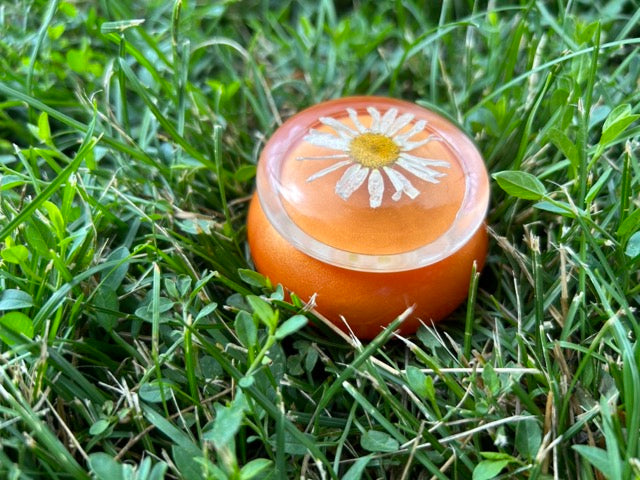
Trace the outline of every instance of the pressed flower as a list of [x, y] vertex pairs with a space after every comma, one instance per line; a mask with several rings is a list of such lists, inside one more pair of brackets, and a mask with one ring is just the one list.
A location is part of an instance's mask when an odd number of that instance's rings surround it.
[[421, 193], [406, 176], [407, 172], [424, 181], [438, 184], [445, 173], [434, 168], [450, 168], [449, 161], [427, 158], [410, 153], [426, 144], [439, 138], [432, 135], [420, 140], [412, 140], [419, 134], [424, 131], [427, 123], [424, 119], [413, 123], [415, 116], [409, 112], [398, 116], [397, 108], [390, 108], [382, 115], [375, 107], [368, 107], [367, 111], [371, 118], [371, 124], [368, 128], [359, 120], [356, 110], [347, 107], [346, 111], [353, 127], [331, 117], [320, 117], [319, 122], [335, 131], [329, 134], [312, 128], [303, 140], [313, 145], [337, 151], [338, 153], [316, 156], [297, 157], [301, 160], [332, 161], [331, 165], [320, 170], [307, 178], [307, 182], [314, 181], [332, 172], [347, 167], [336, 184], [335, 193], [346, 200], [367, 181], [370, 208], [378, 208], [382, 203], [385, 188], [384, 173], [394, 189], [391, 199], [398, 202], [403, 193], [413, 200]]

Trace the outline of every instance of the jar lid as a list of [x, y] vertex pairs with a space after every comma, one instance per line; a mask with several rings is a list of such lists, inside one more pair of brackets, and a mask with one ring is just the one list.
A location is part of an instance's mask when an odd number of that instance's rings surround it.
[[257, 192], [262, 207], [268, 219], [278, 233], [300, 251], [323, 262], [353, 270], [375, 272], [394, 272], [421, 268], [446, 258], [464, 245], [484, 222], [489, 200], [489, 181], [482, 157], [472, 142], [462, 131], [440, 115], [412, 103], [383, 97], [348, 97], [318, 104], [297, 114], [284, 123], [268, 141], [260, 157], [257, 174]]

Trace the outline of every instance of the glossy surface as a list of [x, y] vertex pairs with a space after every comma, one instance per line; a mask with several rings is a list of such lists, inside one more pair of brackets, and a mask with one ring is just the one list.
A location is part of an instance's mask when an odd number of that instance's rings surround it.
[[466, 297], [473, 261], [481, 268], [486, 254], [487, 242], [484, 220], [489, 200], [488, 176], [481, 156], [471, 141], [455, 126], [435, 113], [410, 103], [380, 97], [352, 97], [322, 103], [295, 115], [276, 131], [263, 150], [258, 167], [257, 188], [248, 216], [248, 236], [252, 255], [258, 270], [306, 301], [314, 295], [318, 310], [344, 330], [343, 316], [358, 337], [372, 338], [409, 306], [416, 304], [414, 316], [403, 325], [403, 334], [415, 331], [420, 321], [439, 321], [454, 310]]
[[402, 272], [378, 273], [356, 271], [334, 266], [313, 258], [296, 249], [273, 228], [267, 219], [255, 195], [251, 203], [248, 220], [248, 233], [251, 250], [257, 270], [268, 276], [274, 284], [280, 283], [307, 302], [313, 295], [318, 311], [343, 330], [347, 330], [345, 320], [356, 336], [362, 339], [373, 339], [383, 328], [410, 306], [416, 306], [412, 316], [404, 322], [400, 332], [406, 334], [414, 333], [422, 321], [429, 325], [445, 318], [466, 299], [473, 262], [478, 261], [478, 270], [483, 267], [487, 248], [487, 234], [484, 225], [477, 231], [467, 244], [446, 259], [429, 266]]
[[274, 228], [295, 247], [315, 258], [344, 268], [375, 272], [387, 272], [413, 269], [439, 261], [465, 244], [483, 222], [488, 203], [488, 179], [482, 159], [472, 142], [450, 122], [430, 111], [408, 102], [376, 97], [352, 97], [322, 103], [297, 114], [280, 127], [264, 148], [258, 168], [257, 189], [263, 209]]
[[[314, 178], [322, 169], [331, 168], [339, 163], [334, 160], [314, 160], [315, 157], [332, 151], [301, 140], [291, 148], [288, 161], [284, 162], [280, 176], [280, 191], [284, 208], [295, 224], [314, 238], [337, 249], [363, 254], [397, 254], [417, 249], [435, 240], [446, 232], [454, 221], [461, 206], [465, 191], [464, 174], [459, 164], [442, 141], [432, 141], [410, 152], [425, 158], [442, 159], [442, 171], [432, 170], [443, 175], [438, 184], [413, 179], [412, 184], [419, 194], [414, 198], [404, 195], [394, 201], [389, 194], [383, 195], [394, 186], [384, 188], [380, 206], [371, 208], [369, 190], [363, 184], [345, 200], [333, 192], [351, 163], [345, 163], [344, 167], [333, 170], [319, 178]], [[354, 139], [352, 144], [361, 139], [365, 142], [373, 143], [371, 150], [375, 150], [375, 138], [369, 140], [366, 133]], [[425, 131], [415, 137], [418, 141], [426, 139], [432, 133]], [[368, 125], [366, 116], [360, 114], [359, 119], [362, 125]], [[429, 228], [424, 228], [424, 218], [431, 218]], [[341, 117], [350, 128], [353, 124], [347, 118]], [[385, 168], [393, 168], [384, 164], [382, 176], [386, 175]], [[369, 163], [365, 152], [363, 161]], [[327, 127], [323, 126], [318, 131], [326, 131]], [[405, 173], [405, 180], [412, 176]], [[297, 159], [314, 159], [306, 161]]]

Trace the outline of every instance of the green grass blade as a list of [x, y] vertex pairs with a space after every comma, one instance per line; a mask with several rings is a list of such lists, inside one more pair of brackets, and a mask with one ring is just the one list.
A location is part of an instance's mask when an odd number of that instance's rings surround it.
[[22, 211], [11, 220], [0, 230], [0, 238], [5, 238], [14, 230], [23, 223], [46, 201], [56, 192], [69, 177], [73, 173], [77, 170], [85, 158], [99, 141], [93, 138], [93, 133], [96, 119], [95, 115], [89, 126], [84, 140], [75, 157], [38, 196], [24, 207]]

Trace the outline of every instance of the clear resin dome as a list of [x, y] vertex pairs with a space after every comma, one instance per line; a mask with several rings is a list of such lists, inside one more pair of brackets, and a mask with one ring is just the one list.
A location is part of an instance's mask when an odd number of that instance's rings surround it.
[[378, 97], [350, 97], [323, 103], [298, 113], [278, 129], [265, 146], [260, 159], [257, 176], [257, 193], [266, 217], [280, 235], [303, 253], [329, 264], [353, 270], [375, 272], [394, 272], [421, 268], [446, 258], [467, 243], [484, 221], [489, 201], [488, 176], [480, 154], [467, 136], [449, 121], [429, 110], [408, 102]]

